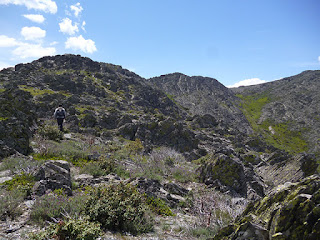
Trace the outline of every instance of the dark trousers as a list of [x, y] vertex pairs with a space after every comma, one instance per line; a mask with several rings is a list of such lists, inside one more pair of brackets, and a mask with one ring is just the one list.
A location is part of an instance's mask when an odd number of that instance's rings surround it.
[[64, 119], [62, 118], [57, 118], [57, 123], [60, 131], [63, 131], [63, 123]]

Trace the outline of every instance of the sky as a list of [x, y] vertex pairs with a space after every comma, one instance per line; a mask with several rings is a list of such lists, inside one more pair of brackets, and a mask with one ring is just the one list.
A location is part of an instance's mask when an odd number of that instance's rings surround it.
[[153, 77], [175, 72], [179, 72], [191, 76], [198, 75], [215, 78], [226, 86], [231, 87], [263, 83], [298, 74], [303, 71], [320, 69], [320, 0], [144, 0], [18, 0], [0, 0], [0, 69], [22, 63], [27, 63], [45, 56], [70, 53], [88, 57], [95, 61], [117, 64], [145, 78]]

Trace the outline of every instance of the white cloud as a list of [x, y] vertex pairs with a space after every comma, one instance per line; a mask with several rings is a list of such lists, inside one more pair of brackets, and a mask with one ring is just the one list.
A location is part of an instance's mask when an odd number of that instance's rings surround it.
[[0, 71], [5, 68], [11, 67], [13, 66], [5, 62], [1, 62], [0, 60]]
[[68, 18], [64, 18], [59, 24], [60, 28], [60, 32], [67, 34], [72, 35], [79, 31], [78, 26], [75, 24], [76, 25], [72, 25], [72, 20], [71, 20]]
[[75, 16], [78, 17], [80, 13], [81, 13], [83, 9], [79, 2], [74, 5], [71, 5], [70, 8], [74, 13]]
[[34, 22], [39, 23], [43, 23], [45, 21], [45, 17], [44, 19], [43, 15], [37, 14], [27, 14], [22, 16], [24, 16], [24, 17]]
[[19, 43], [15, 40], [17, 39], [11, 38], [9, 37], [4, 35], [0, 35], [0, 47], [10, 47], [17, 46]]
[[[21, 42], [19, 42], [15, 39], [4, 35], [0, 35], [0, 47], [15, 47], [15, 48], [12, 52], [13, 56], [14, 56], [20, 59], [25, 59], [30, 57], [35, 58], [37, 58], [49, 55], [55, 55], [57, 50], [53, 47], [44, 47], [40, 44], [32, 44]], [[9, 67], [10, 65], [9, 64], [5, 64], [2, 62], [0, 62], [0, 69], [5, 67]], [[35, 36], [31, 34], [30, 36]], [[28, 37], [29, 35], [25, 35]]]
[[318, 58], [319, 64], [320, 62], [320, 55]]
[[90, 39], [84, 39], [81, 34], [79, 37], [69, 37], [65, 43], [65, 48], [68, 49], [76, 50], [80, 50], [86, 53], [92, 53], [96, 51], [97, 51], [97, 49], [95, 45], [95, 42]]
[[38, 27], [23, 27], [21, 31], [21, 35], [26, 39], [24, 40], [36, 40], [42, 38], [44, 38], [46, 35], [46, 31]]
[[50, 43], [50, 46], [53, 46], [58, 44], [58, 42], [56, 41], [54, 41]]
[[266, 81], [264, 80], [262, 80], [258, 78], [253, 78], [249, 79], [243, 80], [239, 82], [232, 85], [226, 86], [229, 88], [233, 88], [243, 86], [257, 85], [258, 84], [266, 83]]
[[56, 1], [48, 0], [0, 0], [0, 5], [6, 5], [10, 4], [19, 5], [23, 5], [27, 7], [29, 9], [42, 10], [40, 11], [48, 12], [54, 14], [57, 12], [57, 6], [55, 2]]
[[86, 22], [84, 20], [82, 23], [81, 29], [84, 31], [86, 31], [85, 28]]
[[50, 47], [46, 48], [42, 46], [39, 44], [34, 44], [22, 43], [24, 44], [20, 44], [20, 46], [13, 50], [13, 54], [18, 57], [22, 59], [25, 59], [30, 57], [37, 58], [44, 57], [42, 56], [54, 55], [56, 54], [56, 50], [54, 47]]

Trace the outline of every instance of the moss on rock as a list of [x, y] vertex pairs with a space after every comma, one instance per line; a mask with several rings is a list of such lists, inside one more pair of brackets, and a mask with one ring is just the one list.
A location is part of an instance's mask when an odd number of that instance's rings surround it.
[[205, 182], [213, 182], [216, 180], [220, 181], [221, 184], [226, 186], [234, 190], [239, 193], [242, 191], [244, 181], [244, 170], [242, 164], [229, 157], [225, 155], [214, 155], [210, 154], [200, 160], [203, 163], [199, 169], [199, 173], [200, 181]]
[[316, 239], [319, 237], [320, 231], [320, 199], [319, 195], [320, 187], [320, 177], [317, 175], [313, 175], [306, 178], [297, 183], [288, 183], [275, 189], [269, 196], [262, 199], [254, 204], [249, 204], [247, 208], [243, 213], [236, 221], [233, 225], [234, 232], [222, 230], [215, 236], [214, 240], [223, 239], [237, 239], [245, 233], [248, 234], [253, 231], [243, 226], [253, 225], [255, 230], [260, 229], [266, 229], [270, 238], [258, 238], [258, 234], [254, 239], [293, 240]]

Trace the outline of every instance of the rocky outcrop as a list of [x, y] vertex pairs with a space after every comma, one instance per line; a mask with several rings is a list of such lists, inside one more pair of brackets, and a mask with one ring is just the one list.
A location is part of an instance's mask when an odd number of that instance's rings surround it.
[[144, 142], [145, 149], [151, 149], [156, 146], [165, 146], [173, 148], [182, 153], [189, 160], [193, 160], [203, 156], [206, 152], [198, 148], [199, 141], [196, 137], [193, 131], [191, 131], [183, 121], [177, 121], [170, 117], [164, 118], [153, 118], [149, 119], [147, 118], [143, 118], [131, 123], [127, 123], [122, 126], [118, 129], [118, 133], [126, 138], [132, 140], [139, 139]]
[[310, 154], [303, 153], [292, 156], [282, 151], [276, 151], [270, 154], [264, 153], [261, 159], [262, 161], [256, 166], [255, 170], [261, 177], [262, 175], [267, 187], [267, 192], [274, 187], [283, 184], [287, 182], [298, 182], [299, 180], [311, 175], [317, 173], [317, 169], [318, 165], [316, 159], [314, 155]]
[[180, 73], [173, 73], [149, 79], [147, 80], [156, 87], [168, 94], [168, 96], [188, 111], [192, 115], [204, 115], [209, 114], [219, 121], [221, 121], [230, 126], [244, 133], [252, 133], [252, 130], [249, 124], [236, 102], [238, 101], [237, 97], [227, 88], [220, 83], [215, 79], [207, 77], [196, 76], [190, 77]]
[[226, 239], [232, 239], [237, 240], [244, 239], [283, 240], [299, 240], [309, 240], [317, 239], [320, 235], [320, 177], [317, 175], [313, 175], [295, 183], [286, 183], [275, 188], [270, 195], [256, 202], [249, 204], [243, 214], [237, 218], [235, 223], [224, 228], [213, 238], [215, 240]]
[[133, 185], [135, 186], [141, 191], [147, 194], [147, 196], [155, 198], [159, 198], [163, 200], [171, 207], [176, 207], [181, 201], [185, 201], [184, 197], [188, 194], [189, 190], [188, 190], [183, 187], [171, 182], [172, 183], [161, 183], [160, 181], [156, 180], [148, 179], [141, 177], [139, 178], [132, 179], [128, 182]]
[[35, 113], [35, 107], [32, 103], [32, 96], [27, 92], [23, 91], [14, 88], [10, 88], [5, 91], [0, 93], [0, 158], [6, 157], [16, 152], [16, 151], [21, 153], [26, 154], [30, 153], [31, 149], [29, 145], [29, 140], [32, 134], [32, 128], [37, 119], [37, 115]]
[[52, 190], [60, 189], [64, 190], [68, 195], [72, 195], [72, 188], [70, 170], [70, 166], [68, 162], [61, 160], [51, 160], [42, 165], [35, 175], [36, 182], [33, 188], [33, 193], [39, 196], [43, 195], [49, 190], [54, 191]]
[[201, 182], [203, 182], [210, 187], [213, 187], [222, 192], [228, 192], [234, 195], [239, 195], [247, 198], [253, 200], [263, 197], [265, 193], [264, 190], [265, 185], [261, 177], [254, 172], [252, 165], [244, 165], [242, 161], [238, 158], [229, 156], [221, 153], [211, 154], [201, 159], [202, 163], [200, 168], [197, 171]]

